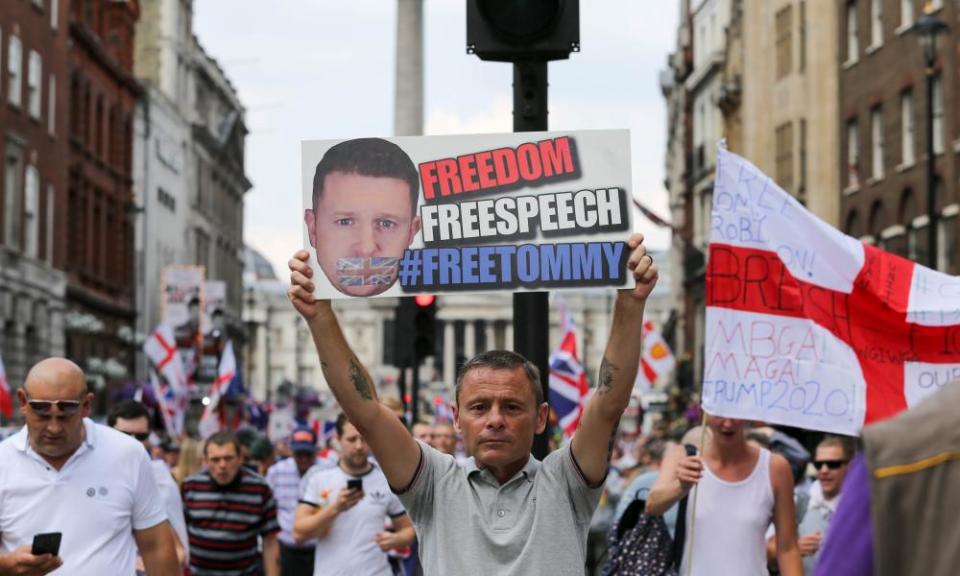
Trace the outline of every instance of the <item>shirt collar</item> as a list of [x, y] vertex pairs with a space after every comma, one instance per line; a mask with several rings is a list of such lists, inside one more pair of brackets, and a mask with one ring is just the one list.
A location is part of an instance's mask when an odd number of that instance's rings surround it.
[[[530, 454], [526, 463], [522, 469], [503, 485], [509, 484], [522, 475], [528, 481], [533, 481], [542, 463]], [[478, 474], [481, 478], [486, 478], [496, 484], [498, 484], [497, 480], [492, 474], [478, 466], [474, 457], [469, 457], [462, 465], [464, 471], [468, 479]]]
[[[90, 418], [83, 418], [83, 423], [85, 430], [85, 437], [80, 447], [94, 448], [96, 444], [96, 425]], [[18, 450], [25, 453], [29, 447], [29, 433], [25, 424], [15, 437], [15, 445]]]

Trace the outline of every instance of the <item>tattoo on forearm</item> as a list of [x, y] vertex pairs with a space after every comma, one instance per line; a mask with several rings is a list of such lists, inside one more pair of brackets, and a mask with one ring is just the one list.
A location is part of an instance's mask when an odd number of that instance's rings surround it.
[[328, 369], [328, 365], [326, 362], [322, 361], [320, 362], [321, 366], [321, 369], [324, 376], [328, 383], [328, 385], [330, 381], [330, 377]]
[[616, 366], [609, 362], [607, 358], [604, 356], [600, 367], [598, 379], [598, 388], [597, 393], [602, 395], [610, 391], [613, 385], [614, 372], [618, 370]]
[[359, 364], [356, 358], [352, 358], [350, 366], [350, 379], [355, 389], [364, 400], [372, 400], [373, 397], [371, 391], [369, 382], [363, 372], [362, 368]]

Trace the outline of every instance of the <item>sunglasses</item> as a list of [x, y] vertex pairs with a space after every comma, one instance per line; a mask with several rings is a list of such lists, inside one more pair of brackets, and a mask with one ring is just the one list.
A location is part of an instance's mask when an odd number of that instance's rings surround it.
[[149, 439], [151, 433], [147, 432], [135, 432], [123, 431], [123, 433], [134, 438], [140, 442], [144, 442]]
[[28, 397], [28, 404], [33, 412], [39, 415], [44, 416], [50, 415], [53, 407], [56, 406], [60, 414], [67, 416], [72, 415], [79, 411], [83, 403], [83, 400], [44, 400], [32, 399]]
[[849, 461], [846, 460], [816, 460], [812, 462], [815, 469], [820, 470], [825, 466], [829, 469], [834, 470], [838, 469], [844, 465]]

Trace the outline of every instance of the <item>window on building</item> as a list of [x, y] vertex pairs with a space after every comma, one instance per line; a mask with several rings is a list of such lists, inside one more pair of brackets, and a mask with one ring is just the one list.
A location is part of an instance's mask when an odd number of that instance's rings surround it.
[[792, 5], [788, 5], [776, 13], [775, 20], [776, 32], [777, 78], [780, 79], [785, 77], [790, 74], [792, 62]]
[[914, 22], [914, 0], [900, 0], [900, 29], [904, 30], [912, 26]]
[[958, 266], [957, 253], [957, 214], [955, 211], [949, 215], [945, 214], [937, 221], [937, 242], [938, 240], [937, 266], [938, 270], [947, 274], [954, 276], [960, 273], [960, 266]]
[[96, 109], [94, 119], [94, 149], [98, 158], [103, 158], [104, 150], [104, 101], [103, 96], [98, 96], [96, 104]]
[[48, 82], [48, 100], [47, 117], [48, 131], [51, 136], [55, 136], [56, 132], [56, 77], [54, 74], [50, 74]]
[[915, 110], [912, 90], [905, 90], [901, 95], [901, 124], [902, 130], [901, 149], [901, 166], [912, 166], [915, 162], [915, 148], [916, 144], [915, 123]]
[[27, 165], [25, 173], [24, 231], [24, 254], [31, 258], [37, 258], [39, 254], [39, 213], [40, 181], [39, 172], [34, 165]]
[[800, 119], [800, 125], [799, 148], [799, 157], [800, 163], [799, 172], [798, 195], [802, 198], [806, 190], [807, 180], [806, 182], [807, 172], [807, 127], [805, 119]]
[[27, 82], [28, 94], [28, 112], [30, 116], [36, 119], [41, 119], [42, 97], [42, 57], [35, 51], [31, 50], [29, 53], [28, 76]]
[[879, 180], [883, 178], [884, 174], [884, 150], [885, 146], [883, 124], [882, 109], [879, 105], [871, 109], [871, 177], [875, 180]]
[[805, 1], [801, 1], [799, 4], [799, 43], [798, 66], [798, 71], [802, 74], [805, 70], [807, 36], [806, 20]]
[[54, 220], [55, 194], [54, 188], [52, 184], [48, 184], [47, 189], [46, 215], [45, 246], [45, 258], [48, 264], [53, 265], [54, 243], [54, 234], [55, 224]]
[[846, 219], [844, 227], [844, 233], [855, 238], [859, 238], [862, 234], [858, 212], [854, 209], [849, 212]]
[[51, 0], [50, 9], [50, 24], [52, 29], [57, 31], [59, 23], [59, 0]]
[[21, 246], [21, 224], [23, 188], [24, 158], [23, 149], [17, 144], [8, 140], [5, 151], [4, 192], [4, 244], [18, 251]]
[[917, 231], [915, 219], [917, 215], [915, 198], [912, 189], [908, 188], [903, 191], [901, 196], [898, 221], [904, 226], [906, 234], [905, 252], [901, 255], [912, 260], [916, 260], [918, 247], [917, 240]]
[[874, 244], [883, 247], [881, 235], [883, 230], [886, 226], [886, 221], [885, 212], [881, 201], [877, 200], [871, 206], [869, 222], [869, 233], [873, 238]]
[[848, 187], [858, 187], [860, 183], [859, 150], [859, 138], [857, 120], [853, 119], [847, 122], [847, 159]]
[[871, 39], [870, 48], [877, 48], [883, 44], [883, 15], [882, 6], [883, 0], [871, 0], [870, 6], [871, 26]]
[[8, 78], [8, 102], [12, 105], [19, 107], [22, 101], [22, 61], [23, 57], [21, 40], [16, 35], [11, 35], [8, 44], [7, 62]]
[[712, 214], [712, 188], [707, 188], [701, 193], [700, 220], [699, 224], [701, 231], [700, 235], [701, 245], [705, 247], [709, 242], [709, 237], [711, 228]]
[[935, 155], [944, 152], [944, 111], [943, 88], [942, 75], [938, 74], [933, 79], [933, 147]]
[[775, 145], [776, 181], [783, 189], [789, 192], [794, 192], [793, 169], [793, 128], [792, 123], [788, 122], [776, 128]]
[[857, 16], [857, 7], [856, 2], [850, 2], [847, 4], [846, 15], [847, 21], [846, 34], [847, 38], [846, 42], [847, 54], [846, 62], [851, 64], [857, 62], [859, 57], [858, 27]]
[[167, 209], [172, 212], [176, 212], [176, 198], [172, 195], [162, 188], [158, 188], [157, 193], [158, 203], [163, 206]]
[[195, 231], [196, 244], [194, 249], [196, 249], [195, 260], [198, 266], [209, 267], [210, 243], [210, 237], [206, 232], [199, 228], [198, 227]]

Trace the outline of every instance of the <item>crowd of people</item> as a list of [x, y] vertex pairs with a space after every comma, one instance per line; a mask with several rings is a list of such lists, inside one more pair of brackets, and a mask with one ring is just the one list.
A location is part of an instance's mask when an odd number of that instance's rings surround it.
[[[300, 427], [276, 443], [252, 431], [217, 432], [202, 440], [153, 441], [148, 410], [133, 400], [115, 404], [102, 425], [91, 418], [92, 396], [80, 368], [62, 357], [43, 360], [32, 368], [16, 394], [25, 427], [0, 444], [0, 576], [137, 574], [214, 576], [483, 574], [510, 575], [544, 574], [579, 575], [592, 568], [619, 574], [648, 574], [653, 561], [662, 574], [800, 575], [949, 574], [959, 553], [950, 542], [956, 523], [939, 500], [953, 498], [947, 486], [958, 477], [955, 416], [960, 387], [954, 387], [916, 409], [864, 431], [865, 449], [858, 454], [853, 439], [826, 435], [810, 454], [796, 439], [765, 425], [711, 415], [680, 438], [681, 426], [655, 427], [652, 433], [628, 439], [618, 436], [618, 423], [630, 399], [640, 355], [643, 307], [658, 275], [637, 234], [627, 242], [632, 252], [626, 262], [637, 286], [617, 292], [610, 335], [593, 392], [574, 436], [540, 461], [531, 455], [534, 436], [545, 431], [549, 419], [538, 368], [519, 354], [501, 349], [480, 353], [462, 366], [454, 385], [453, 422], [406, 422], [401, 408], [377, 397], [371, 378], [347, 344], [329, 302], [315, 299], [305, 250], [292, 258], [290, 299], [310, 328], [324, 374], [341, 407], [332, 451], [310, 427]], [[598, 527], [610, 535], [611, 551], [596, 556], [587, 542]], [[638, 525], [663, 529], [652, 546], [647, 536], [620, 540]], [[924, 524], [905, 546], [895, 540], [898, 527]]]
[[[81, 370], [68, 360], [53, 357], [33, 367], [18, 395], [26, 427], [0, 445], [0, 574], [171, 574], [208, 575], [419, 574], [413, 525], [402, 504], [390, 489], [365, 440], [344, 414], [337, 419], [335, 437], [326, 446], [311, 427], [301, 426], [276, 443], [251, 430], [217, 432], [201, 442], [186, 436], [176, 442], [161, 440], [151, 429], [152, 415], [144, 404], [129, 399], [115, 404], [101, 424], [91, 419], [91, 399]], [[448, 422], [415, 426], [423, 441], [459, 459], [456, 432]], [[61, 544], [57, 553], [33, 554], [33, 536], [59, 531]]]

